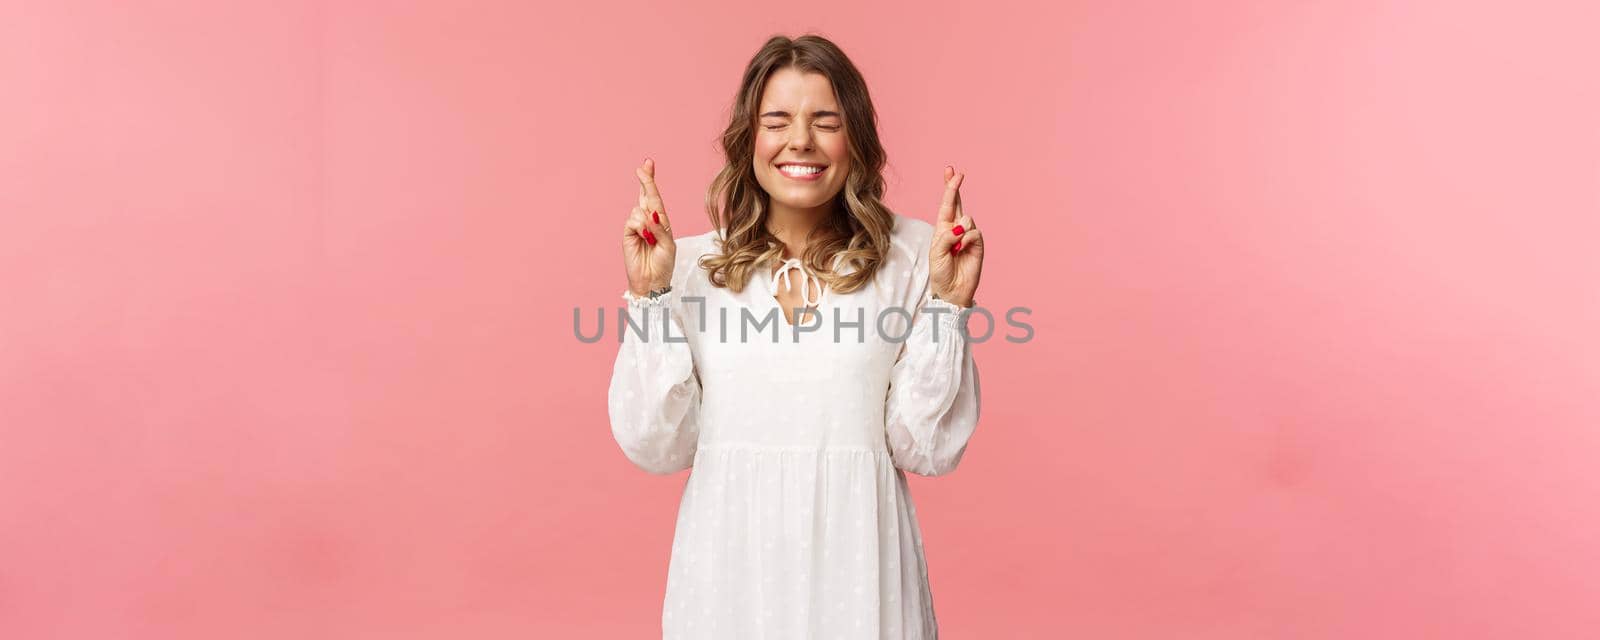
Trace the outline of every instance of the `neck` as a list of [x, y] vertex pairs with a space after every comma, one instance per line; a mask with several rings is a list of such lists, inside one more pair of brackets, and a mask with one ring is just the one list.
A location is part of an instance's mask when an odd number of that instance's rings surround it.
[[831, 201], [817, 207], [807, 208], [795, 208], [772, 201], [766, 223], [766, 229], [785, 245], [787, 257], [801, 257], [807, 246], [807, 238], [812, 231], [832, 214], [835, 205]]

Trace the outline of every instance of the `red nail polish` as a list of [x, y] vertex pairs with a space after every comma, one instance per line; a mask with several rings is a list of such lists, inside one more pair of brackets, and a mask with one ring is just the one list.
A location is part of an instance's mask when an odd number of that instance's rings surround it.
[[652, 211], [653, 219], [654, 224], [660, 224], [659, 212]]
[[960, 225], [956, 225], [952, 230], [953, 235], [962, 235], [964, 232], [964, 228]]
[[960, 251], [962, 247], [960, 240], [952, 247], [951, 253], [955, 253]]
[[656, 244], [656, 239], [653, 234], [648, 229], [644, 229], [642, 234], [644, 238], [648, 244], [652, 245]]

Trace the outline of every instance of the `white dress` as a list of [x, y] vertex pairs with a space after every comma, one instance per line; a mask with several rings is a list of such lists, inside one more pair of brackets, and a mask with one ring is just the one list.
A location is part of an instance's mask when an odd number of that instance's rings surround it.
[[[938, 636], [918, 521], [904, 472], [934, 477], [955, 469], [979, 420], [978, 370], [954, 304], [929, 298], [927, 257], [933, 225], [896, 214], [891, 251], [871, 284], [845, 295], [821, 289], [816, 309], [796, 327], [789, 324], [772, 293], [791, 283], [799, 288], [813, 279], [798, 259], [758, 269], [742, 293], [712, 286], [697, 258], [720, 249], [715, 232], [679, 239], [671, 292], [652, 301], [623, 293], [627, 315], [607, 397], [613, 436], [627, 457], [645, 471], [664, 474], [690, 468], [679, 507], [662, 612], [665, 639], [932, 639]], [[663, 339], [663, 317], [671, 326]]]

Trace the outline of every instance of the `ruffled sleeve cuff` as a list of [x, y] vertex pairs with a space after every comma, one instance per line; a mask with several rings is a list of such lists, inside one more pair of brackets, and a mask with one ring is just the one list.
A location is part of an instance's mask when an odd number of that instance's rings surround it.
[[[967, 324], [972, 314], [963, 312], [970, 311], [973, 307], [962, 307], [946, 300], [935, 298], [928, 294], [923, 297], [921, 305], [922, 312], [928, 315], [936, 323], [940, 339], [949, 334], [955, 334], [960, 338], [966, 338]], [[929, 311], [929, 309], [939, 309], [943, 311]]]
[[622, 292], [621, 296], [627, 303], [630, 308], [661, 307], [670, 307], [676, 296], [676, 290], [670, 290], [665, 293], [653, 298], [649, 296], [635, 296], [630, 289], [625, 288]]

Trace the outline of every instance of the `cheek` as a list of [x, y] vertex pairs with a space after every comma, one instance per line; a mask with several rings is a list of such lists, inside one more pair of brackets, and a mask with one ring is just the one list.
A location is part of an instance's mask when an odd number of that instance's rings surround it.
[[779, 137], [764, 133], [757, 135], [754, 142], [754, 153], [756, 161], [766, 161], [770, 162], [784, 147], [784, 141]]
[[832, 161], [833, 165], [842, 170], [848, 170], [850, 163], [850, 159], [847, 142], [842, 136], [837, 139], [828, 141], [821, 149]]

